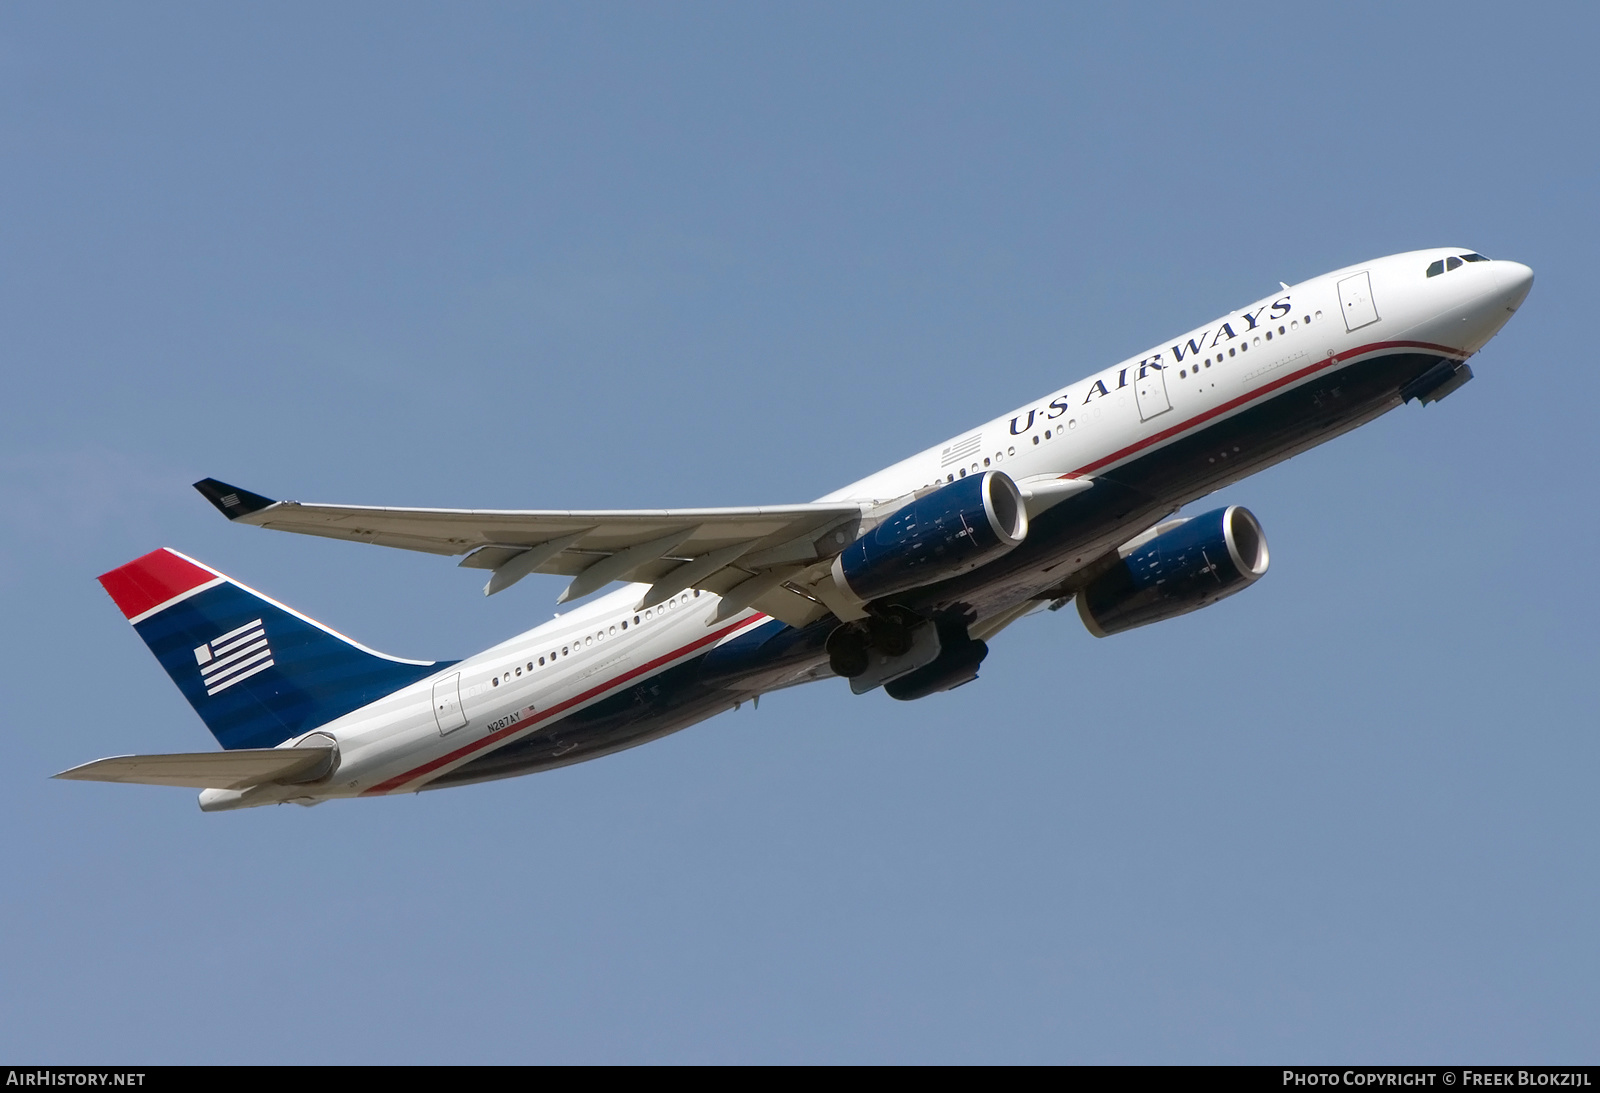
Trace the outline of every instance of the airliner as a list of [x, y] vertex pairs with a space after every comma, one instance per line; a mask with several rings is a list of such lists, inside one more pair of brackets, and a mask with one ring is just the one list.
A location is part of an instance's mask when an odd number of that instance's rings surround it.
[[55, 777], [193, 787], [204, 811], [418, 792], [549, 770], [646, 743], [781, 688], [839, 676], [856, 695], [881, 688], [895, 700], [919, 700], [975, 681], [995, 635], [1030, 612], [1073, 605], [1086, 629], [1100, 639], [1200, 609], [1252, 586], [1269, 568], [1263, 525], [1243, 506], [1178, 515], [1208, 494], [1407, 404], [1442, 401], [1474, 376], [1468, 362], [1524, 302], [1534, 279], [1529, 267], [1457, 247], [1389, 255], [1292, 285], [951, 438], [810, 503], [741, 508], [567, 511], [398, 508], [277, 501], [208, 477], [195, 488], [232, 522], [453, 557], [487, 574], [485, 594], [499, 594], [533, 572], [570, 577], [557, 603], [575, 605], [539, 626], [461, 661], [423, 661], [383, 655], [169, 547], [153, 551], [98, 579], [216, 738], [221, 751], [106, 757]]

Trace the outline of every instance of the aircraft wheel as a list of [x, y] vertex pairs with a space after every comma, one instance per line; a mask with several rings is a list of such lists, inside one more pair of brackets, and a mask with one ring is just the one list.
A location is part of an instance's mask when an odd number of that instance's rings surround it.
[[883, 614], [873, 617], [868, 623], [871, 647], [889, 657], [899, 657], [909, 652], [913, 644], [912, 629], [921, 620], [914, 614], [903, 607], [891, 606]]
[[887, 619], [874, 619], [871, 625], [870, 636], [871, 646], [888, 657], [895, 657], [903, 655], [911, 649], [912, 639], [909, 629], [897, 620]]
[[846, 678], [853, 678], [862, 674], [869, 666], [869, 637], [861, 628], [848, 624], [837, 627], [830, 636], [826, 644], [830, 667], [835, 675]]

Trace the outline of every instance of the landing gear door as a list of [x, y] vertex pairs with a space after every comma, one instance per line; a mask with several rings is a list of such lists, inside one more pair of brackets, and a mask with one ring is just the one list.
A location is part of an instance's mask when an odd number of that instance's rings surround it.
[[1164, 381], [1164, 372], [1160, 368], [1142, 364], [1140, 368], [1142, 374], [1135, 378], [1135, 393], [1141, 421], [1147, 421], [1171, 409]]
[[1338, 281], [1338, 290], [1347, 331], [1353, 331], [1379, 320], [1372, 294], [1369, 273], [1364, 271]]
[[462, 727], [467, 723], [462, 707], [459, 690], [460, 673], [455, 673], [433, 684], [433, 708], [441, 737]]

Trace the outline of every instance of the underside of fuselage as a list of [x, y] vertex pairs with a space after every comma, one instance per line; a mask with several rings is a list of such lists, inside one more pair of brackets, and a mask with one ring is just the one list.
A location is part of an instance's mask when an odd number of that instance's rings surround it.
[[823, 647], [834, 623], [830, 617], [799, 630], [772, 619], [703, 654], [624, 689], [532, 733], [516, 739], [427, 783], [423, 788], [433, 789], [544, 771], [580, 762], [653, 741], [726, 711], [762, 693], [830, 676]]
[[[1023, 543], [1001, 558], [965, 576], [896, 596], [894, 601], [926, 617], [956, 617], [972, 626], [1029, 602], [1071, 594], [1074, 575], [1149, 526], [1188, 503], [1360, 425], [1401, 404], [1401, 391], [1447, 357], [1410, 348], [1376, 353], [1315, 375], [1309, 380], [1093, 474], [1094, 486], [1037, 515]], [[652, 741], [726, 711], [760, 693], [831, 676], [824, 644], [837, 621], [830, 616], [799, 630], [773, 620], [705, 653], [510, 742], [427, 783], [431, 789], [516, 776], [573, 764]]]

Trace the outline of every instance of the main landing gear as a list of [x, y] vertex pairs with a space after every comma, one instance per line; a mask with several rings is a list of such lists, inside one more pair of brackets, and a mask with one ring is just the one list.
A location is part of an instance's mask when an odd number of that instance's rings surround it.
[[913, 643], [912, 628], [923, 621], [907, 608], [891, 606], [865, 620], [842, 624], [833, 631], [825, 645], [833, 674], [846, 678], [854, 678], [866, 672], [871, 662], [871, 653], [875, 651], [889, 658], [900, 657], [909, 652]]
[[957, 687], [975, 679], [988, 650], [985, 642], [970, 637], [965, 622], [952, 616], [927, 621], [905, 608], [891, 606], [863, 620], [841, 624], [830, 635], [826, 647], [832, 672], [849, 680], [852, 692], [862, 694], [880, 686], [894, 699], [908, 701]]

